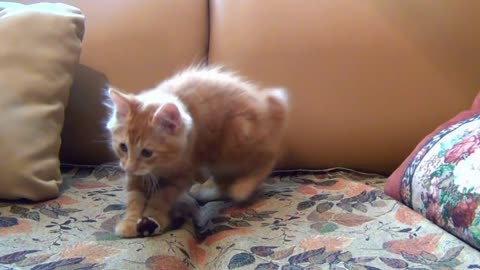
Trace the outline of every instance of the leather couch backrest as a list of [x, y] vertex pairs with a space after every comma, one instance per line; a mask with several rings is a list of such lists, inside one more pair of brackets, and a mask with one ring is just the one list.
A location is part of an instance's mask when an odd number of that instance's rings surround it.
[[107, 79], [114, 85], [134, 92], [153, 85], [183, 67], [208, 57], [211, 63], [226, 65], [265, 86], [284, 85], [290, 90], [293, 106], [291, 122], [281, 168], [322, 168], [336, 166], [379, 172], [389, 172], [400, 163], [420, 140], [437, 125], [469, 106], [480, 87], [480, 21], [478, 1], [352, 0], [321, 1], [315, 0], [294, 1], [290, 0], [158, 0], [154, 1], [120, 0], [68, 0], [63, 2], [80, 7], [87, 16], [85, 38], [78, 77], [73, 87], [66, 118], [61, 155], [63, 162], [82, 163], [98, 163], [113, 159], [106, 145], [102, 122], [105, 117], [101, 90]]
[[288, 139], [288, 147], [283, 166], [290, 168], [321, 168], [337, 166], [388, 173], [399, 164], [422, 138], [440, 124], [471, 104], [480, 87], [480, 1], [353, 0], [318, 1], [314, 0], [297, 1], [285, 0], [247, 0], [237, 1], [211, 0], [210, 5], [210, 36], [209, 57], [210, 63], [226, 65], [267, 86], [283, 85], [290, 89], [294, 106]]

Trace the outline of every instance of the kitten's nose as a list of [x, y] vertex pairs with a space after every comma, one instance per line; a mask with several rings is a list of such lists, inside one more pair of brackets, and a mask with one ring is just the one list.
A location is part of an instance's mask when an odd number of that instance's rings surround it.
[[125, 167], [126, 168], [124, 168], [127, 173], [132, 173], [136, 171], [136, 167], [135, 165], [131, 163], [127, 163]]

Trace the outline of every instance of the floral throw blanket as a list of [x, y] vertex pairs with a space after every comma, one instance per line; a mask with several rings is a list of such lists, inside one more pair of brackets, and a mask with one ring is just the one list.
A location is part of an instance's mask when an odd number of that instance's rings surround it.
[[202, 218], [196, 224], [186, 223], [180, 228], [156, 237], [132, 239], [120, 239], [112, 233], [115, 224], [124, 211], [125, 194], [123, 190], [121, 173], [113, 167], [104, 166], [95, 168], [70, 168], [65, 171], [62, 195], [54, 200], [37, 204], [0, 202], [0, 269], [158, 269], [162, 270], [179, 269], [311, 269], [480, 269], [480, 253], [428, 221], [418, 214], [387, 197], [382, 191], [382, 185], [385, 179], [380, 176], [363, 174], [345, 170], [335, 170], [308, 172], [282, 173], [268, 179], [263, 197], [253, 204], [245, 207], [237, 207], [225, 202], [211, 202], [202, 206]]

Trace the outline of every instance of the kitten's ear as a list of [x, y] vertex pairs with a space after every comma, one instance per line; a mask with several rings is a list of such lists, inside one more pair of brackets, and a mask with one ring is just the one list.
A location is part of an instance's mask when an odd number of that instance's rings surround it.
[[175, 134], [182, 125], [182, 121], [181, 114], [178, 108], [175, 104], [171, 103], [167, 103], [158, 108], [153, 117], [153, 121], [155, 125], [160, 127], [166, 131], [171, 134]]
[[130, 109], [130, 102], [131, 102], [129, 97], [117, 90], [111, 87], [110, 87], [108, 91], [110, 97], [115, 107], [116, 114], [117, 118], [121, 119], [126, 118]]

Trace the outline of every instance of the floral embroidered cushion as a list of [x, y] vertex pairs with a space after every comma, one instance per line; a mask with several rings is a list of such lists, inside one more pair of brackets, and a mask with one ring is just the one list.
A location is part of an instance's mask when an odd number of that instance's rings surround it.
[[403, 163], [389, 178], [385, 187], [385, 192], [392, 197], [402, 202], [423, 215], [431, 221], [473, 246], [480, 250], [480, 210], [479, 205], [480, 191], [480, 96], [479, 94], [470, 110], [462, 112], [436, 129], [423, 140]]

